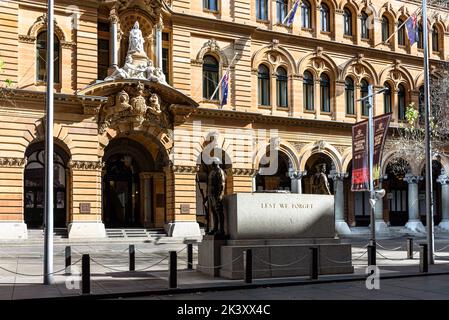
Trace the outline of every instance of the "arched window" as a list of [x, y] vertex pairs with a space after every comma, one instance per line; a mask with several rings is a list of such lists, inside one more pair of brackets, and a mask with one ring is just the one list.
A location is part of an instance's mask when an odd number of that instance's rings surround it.
[[277, 23], [282, 24], [288, 12], [288, 0], [276, 0], [276, 5], [277, 19]]
[[403, 85], [402, 84], [398, 86], [398, 116], [399, 120], [405, 120], [406, 102], [405, 89]]
[[423, 49], [423, 28], [421, 23], [419, 23], [418, 28], [418, 48]]
[[388, 83], [384, 83], [384, 87], [387, 89], [384, 93], [383, 100], [384, 98], [384, 113], [388, 113], [392, 112], [392, 102], [391, 87]]
[[301, 4], [301, 14], [302, 28], [310, 28], [312, 27], [311, 18], [311, 7], [310, 3], [306, 0], [303, 0]]
[[382, 16], [382, 41], [385, 42], [386, 42], [390, 35], [390, 29], [389, 20], [386, 16]]
[[203, 66], [203, 98], [213, 100], [218, 100], [218, 90], [212, 98], [212, 96], [217, 88], [218, 83], [219, 79], [219, 65], [217, 59], [210, 55], [206, 55], [203, 60], [204, 61]]
[[[37, 72], [36, 70], [37, 77], [37, 81], [46, 81], [46, 70], [47, 48], [47, 31], [43, 31], [38, 34], [37, 38], [36, 47], [36, 64]], [[55, 34], [54, 39], [54, 83], [60, 83], [60, 43], [58, 38]]]
[[270, 105], [270, 75], [268, 67], [264, 65], [260, 65], [258, 69], [258, 101], [259, 105], [268, 106]]
[[[361, 86], [360, 97], [363, 98], [367, 96], [369, 92], [369, 85], [368, 83], [364, 78], [361, 82]], [[369, 114], [368, 103], [368, 99], [366, 99], [361, 101], [362, 112], [362, 116], [368, 116]]]
[[351, 36], [352, 36], [352, 14], [350, 10], [346, 8], [345, 7], [343, 15], [344, 21], [344, 35]]
[[288, 107], [288, 83], [287, 72], [283, 67], [279, 67], [277, 70], [276, 74], [277, 100], [277, 106], [280, 107]]
[[320, 86], [321, 106], [321, 111], [326, 112], [330, 112], [330, 84], [329, 77], [325, 74], [323, 73], [320, 77]]
[[439, 51], [439, 34], [438, 29], [435, 25], [432, 30], [432, 51], [437, 52]]
[[369, 33], [368, 16], [365, 12], [362, 12], [360, 20], [361, 20], [361, 38], [364, 39], [369, 39], [370, 37]]
[[321, 6], [320, 10], [321, 18], [321, 31], [328, 32], [330, 32], [330, 12], [329, 8], [326, 4], [322, 3]]
[[418, 109], [419, 115], [419, 120], [420, 122], [424, 121], [425, 117], [425, 103], [424, 98], [425, 100], [424, 86], [421, 86], [419, 89], [419, 105]]
[[314, 91], [313, 86], [314, 88], [314, 82], [313, 77], [311, 73], [307, 71], [305, 71], [303, 77], [303, 102], [305, 110], [312, 111], [314, 110]]
[[268, 0], [256, 0], [256, 18], [259, 20], [268, 20]]
[[354, 81], [349, 77], [348, 76], [345, 80], [345, 91], [346, 109], [346, 113], [350, 115], [351, 115], [355, 114], [354, 99], [355, 101], [354, 88]]
[[203, 5], [205, 9], [213, 11], [218, 11], [218, 7], [217, 0], [203, 0]]
[[404, 21], [403, 19], [399, 19], [398, 22], [398, 29], [399, 27], [398, 34], [398, 45], [403, 46], [405, 46], [406, 42], [405, 41], [406, 37], [405, 32], [405, 28]]

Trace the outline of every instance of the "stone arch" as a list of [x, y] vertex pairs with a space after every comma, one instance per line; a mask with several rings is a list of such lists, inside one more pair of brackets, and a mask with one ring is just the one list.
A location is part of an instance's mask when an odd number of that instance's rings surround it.
[[347, 173], [348, 172], [349, 164], [351, 163], [352, 159], [352, 147], [345, 148], [341, 156], [342, 162], [342, 171], [343, 173]]
[[[382, 160], [381, 173], [381, 177], [386, 175], [388, 165], [394, 160], [398, 158], [397, 153], [395, 150], [389, 150], [383, 155]], [[402, 160], [406, 161], [410, 168], [411, 172], [411, 173], [420, 175], [419, 174], [419, 167], [418, 167], [412, 163], [407, 159]]]
[[298, 71], [296, 67], [295, 60], [289, 51], [282, 46], [275, 42], [271, 44], [263, 47], [255, 52], [252, 57], [251, 62], [252, 70], [257, 70], [258, 66], [262, 63], [264, 63], [271, 66], [270, 70], [276, 70], [278, 66], [282, 66], [286, 67], [289, 75], [298, 73]]
[[339, 81], [344, 81], [347, 75], [351, 75], [356, 80], [356, 84], [360, 84], [361, 79], [367, 78], [371, 84], [376, 85], [380, 82], [376, 71], [374, 67], [368, 62], [364, 59], [363, 55], [359, 54], [358, 56], [353, 59], [348, 61], [341, 72]]
[[202, 47], [199, 51], [196, 56], [196, 61], [200, 63], [203, 63], [204, 56], [210, 54], [218, 58], [219, 62], [222, 67], [226, 67], [230, 65], [229, 64], [228, 58], [225, 53], [220, 47], [215, 39], [211, 39], [204, 43]]
[[396, 12], [393, 7], [389, 1], [388, 1], [384, 3], [384, 5], [379, 9], [377, 17], [381, 19], [384, 14], [389, 18], [390, 18], [390, 23], [394, 23], [397, 20], [398, 16]]
[[272, 144], [274, 144], [275, 148], [279, 151], [283, 152], [289, 159], [291, 161], [292, 167], [295, 171], [299, 171], [299, 161], [295, 147], [286, 141], [282, 141], [278, 139], [271, 139], [270, 141], [266, 141], [262, 143], [258, 146], [256, 155], [253, 162], [256, 170], [259, 166], [261, 159], [265, 156], [267, 148]]
[[[230, 157], [231, 163], [234, 163], [234, 154], [232, 148], [231, 142], [223, 135], [219, 131], [215, 130], [210, 132], [203, 132], [199, 140], [193, 148], [193, 159], [190, 159], [194, 162], [198, 162], [198, 159], [201, 159], [201, 155], [205, 148], [213, 141], [215, 141], [216, 147], [224, 151], [226, 155]], [[199, 162], [195, 164], [200, 164]]]
[[342, 10], [346, 7], [347, 7], [351, 10], [355, 18], [357, 15], [357, 13], [359, 13], [361, 9], [361, 5], [355, 1], [353, 0], [344, 0], [339, 3], [339, 9]]
[[[46, 30], [47, 26], [47, 15], [45, 12], [43, 15], [38, 17], [31, 27], [30, 27], [28, 31], [27, 36], [35, 39], [40, 32]], [[57, 24], [56, 18], [53, 20], [55, 21], [54, 30], [56, 35], [61, 42], [63, 42], [67, 41], [67, 38], [64, 32], [61, 27]]]
[[310, 143], [303, 147], [299, 152], [299, 170], [304, 171], [308, 159], [314, 154], [318, 153], [322, 153], [328, 156], [332, 161], [335, 166], [335, 170], [338, 172], [342, 172], [342, 165], [341, 160], [342, 158], [338, 150], [333, 146], [327, 142], [321, 140], [314, 143]]
[[[448, 172], [449, 172], [449, 160], [446, 156], [442, 156], [434, 155], [433, 154], [432, 161], [439, 161], [445, 171]], [[418, 172], [422, 172], [425, 166], [425, 160], [424, 160], [418, 164]]]
[[340, 68], [336, 64], [331, 57], [322, 51], [322, 48], [319, 47], [314, 53], [310, 53], [303, 57], [298, 63], [297, 67], [299, 74], [303, 74], [307, 70], [313, 70], [314, 77], [318, 77], [322, 72], [326, 72], [331, 78], [336, 79], [340, 76], [339, 73]]
[[383, 83], [388, 82], [391, 84], [394, 84], [394, 88], [397, 89], [399, 84], [404, 83], [409, 90], [413, 90], [413, 88], [416, 88], [415, 83], [412, 76], [408, 70], [404, 66], [395, 64], [387, 67], [382, 70], [380, 74], [380, 78], [379, 85], [383, 85]]

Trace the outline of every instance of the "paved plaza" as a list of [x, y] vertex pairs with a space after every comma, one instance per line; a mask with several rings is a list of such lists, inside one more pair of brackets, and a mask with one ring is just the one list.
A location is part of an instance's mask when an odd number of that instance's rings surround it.
[[[435, 265], [430, 265], [429, 272], [433, 276], [423, 276], [419, 272], [419, 242], [425, 241], [425, 235], [412, 235], [398, 231], [387, 235], [377, 237], [378, 243], [377, 263], [380, 269], [380, 290], [369, 290], [365, 287], [367, 260], [366, 247], [369, 237], [366, 229], [354, 230], [353, 236], [342, 238], [343, 242], [352, 244], [353, 263], [355, 270], [354, 274], [344, 275], [320, 276], [318, 282], [311, 283], [310, 277], [298, 277], [267, 279], [254, 279], [252, 285], [246, 285], [243, 280], [229, 280], [221, 278], [211, 278], [192, 270], [187, 270], [187, 245], [180, 240], [174, 240], [144, 242], [132, 241], [136, 249], [136, 271], [129, 272], [128, 247], [131, 242], [117, 241], [93, 241], [88, 243], [78, 242], [61, 239], [55, 245], [54, 258], [55, 285], [42, 286], [43, 254], [43, 242], [11, 243], [0, 243], [0, 299], [20, 299], [77, 297], [81, 295], [80, 281], [81, 254], [91, 254], [91, 291], [93, 296], [106, 297], [132, 297], [134, 292], [147, 292], [140, 294], [151, 299], [224, 299], [228, 298], [239, 299], [324, 299], [445, 299], [449, 297], [449, 288], [446, 284], [449, 277], [449, 235], [437, 231], [435, 243], [436, 253]], [[170, 250], [178, 251], [178, 289], [168, 291], [168, 254]], [[64, 268], [64, 249], [69, 243], [72, 250], [72, 275], [66, 275]], [[406, 242], [408, 237], [414, 237], [414, 260], [407, 259]], [[193, 262], [197, 265], [197, 244], [193, 245]]]

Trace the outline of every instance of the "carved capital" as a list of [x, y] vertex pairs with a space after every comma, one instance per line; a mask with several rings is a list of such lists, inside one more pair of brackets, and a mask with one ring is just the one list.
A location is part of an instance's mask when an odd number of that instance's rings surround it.
[[307, 175], [307, 171], [297, 171], [293, 170], [288, 172], [288, 175], [290, 179], [301, 179], [305, 176]]
[[405, 181], [410, 184], [415, 184], [424, 179], [422, 178], [424, 177], [420, 176], [411, 174], [412, 173], [407, 173], [404, 178]]
[[349, 174], [344, 172], [332, 172], [327, 176], [331, 179], [335, 181], [342, 181], [349, 176]]
[[438, 181], [441, 185], [445, 185], [449, 184], [449, 175], [448, 175], [444, 173], [445, 174], [441, 174], [437, 179], [437, 183]]
[[26, 164], [26, 158], [5, 157], [0, 157], [0, 167], [24, 167]]
[[70, 168], [78, 170], [85, 170], [94, 171], [102, 169], [104, 167], [105, 163], [101, 161], [75, 161], [71, 160], [68, 165]]

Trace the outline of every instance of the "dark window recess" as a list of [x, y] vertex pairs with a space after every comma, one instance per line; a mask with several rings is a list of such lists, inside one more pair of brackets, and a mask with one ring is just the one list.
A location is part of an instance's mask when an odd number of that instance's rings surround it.
[[97, 25], [98, 31], [109, 32], [110, 30], [110, 24], [106, 22], [98, 22], [98, 27]]
[[165, 75], [167, 84], [168, 83], [170, 83], [169, 74], [169, 63], [168, 65], [169, 59], [169, 49], [167, 48], [163, 48], [162, 51], [162, 66], [163, 72]]
[[[42, 31], [44, 32], [39, 33], [37, 37], [36, 50], [36, 77], [38, 81], [46, 82], [46, 62], [47, 56], [46, 58], [47, 52], [47, 31]], [[54, 40], [54, 83], [60, 83], [60, 44], [59, 40], [55, 35]]]
[[98, 75], [98, 79], [102, 79], [106, 78], [108, 74], [109, 60], [109, 40], [103, 39], [98, 39], [98, 69], [97, 67]]

